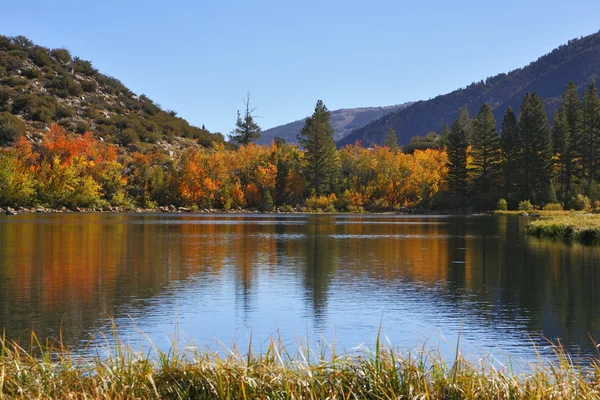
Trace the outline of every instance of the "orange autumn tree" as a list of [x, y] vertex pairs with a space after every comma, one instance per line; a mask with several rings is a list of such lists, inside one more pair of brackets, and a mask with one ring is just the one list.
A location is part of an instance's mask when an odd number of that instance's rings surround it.
[[[55, 207], [60, 206], [75, 207], [79, 206], [88, 207], [100, 204], [104, 196], [103, 185], [108, 185], [111, 180], [122, 181], [121, 167], [116, 162], [116, 149], [112, 146], [96, 140], [91, 133], [87, 132], [81, 136], [68, 134], [63, 127], [53, 124], [45, 136], [40, 149], [39, 158], [39, 168], [37, 172], [37, 197], [42, 204]], [[116, 173], [105, 175], [106, 170], [116, 170]], [[120, 186], [124, 186], [122, 182]]]

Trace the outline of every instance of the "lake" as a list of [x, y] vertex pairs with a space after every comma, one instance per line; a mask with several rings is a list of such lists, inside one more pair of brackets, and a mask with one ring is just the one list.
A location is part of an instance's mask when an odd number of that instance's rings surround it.
[[108, 340], [113, 320], [122, 340], [141, 346], [148, 342], [167, 350], [173, 338], [202, 347], [217, 344], [247, 346], [250, 340], [260, 351], [275, 334], [288, 346], [301, 342], [318, 345], [335, 344], [339, 350], [353, 351], [362, 346], [374, 346], [379, 330], [391, 344], [401, 348], [436, 347], [451, 359], [460, 334], [460, 346], [467, 353], [536, 360], [536, 350], [545, 355], [551, 351], [545, 338], [558, 340], [576, 357], [597, 354], [591, 338], [600, 338], [600, 272], [600, 249], [522, 236], [524, 218], [502, 216], [303, 215], [59, 214], [25, 214], [16, 216], [0, 216], [0, 326], [8, 337], [27, 341], [32, 328], [41, 338], [59, 336], [73, 348], [83, 347], [91, 339]]

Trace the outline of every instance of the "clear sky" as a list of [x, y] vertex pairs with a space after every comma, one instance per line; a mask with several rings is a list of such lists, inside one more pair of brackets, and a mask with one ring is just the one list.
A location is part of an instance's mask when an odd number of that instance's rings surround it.
[[388, 105], [431, 98], [493, 75], [523, 66], [571, 39], [597, 32], [600, 28], [600, 2], [596, 0], [507, 0], [501, 1], [393, 0], [369, 1], [341, 0], [300, 1], [226, 0], [199, 1], [109, 0], [100, 1], [29, 0], [25, 1], [4, 1], [0, 8], [0, 35], [24, 35], [47, 47], [64, 47], [81, 58], [90, 60], [101, 72], [116, 77], [136, 93], [145, 94], [166, 109], [173, 109], [194, 124], [227, 134], [233, 127], [237, 110], [243, 107], [242, 99], [248, 91], [263, 130], [311, 115], [317, 99], [322, 99], [329, 109]]

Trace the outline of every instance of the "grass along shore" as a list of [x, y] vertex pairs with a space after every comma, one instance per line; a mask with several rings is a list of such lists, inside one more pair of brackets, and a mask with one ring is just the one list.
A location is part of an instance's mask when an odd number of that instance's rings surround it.
[[575, 241], [587, 244], [596, 244], [600, 243], [600, 215], [584, 213], [569, 213], [565, 214], [545, 214], [540, 218], [529, 223], [525, 228], [525, 234], [543, 238], [553, 238], [571, 241]]
[[390, 399], [395, 398], [442, 399], [547, 399], [600, 399], [600, 364], [596, 361], [583, 368], [573, 363], [560, 347], [555, 347], [556, 357], [552, 360], [531, 365], [527, 372], [515, 372], [506, 367], [499, 369], [493, 360], [486, 358], [468, 363], [457, 349], [455, 360], [444, 360], [438, 352], [415, 351], [403, 354], [377, 342], [375, 349], [356, 354], [336, 354], [335, 349], [315, 354], [308, 351], [292, 355], [276, 341], [271, 341], [264, 354], [243, 354], [235, 348], [226, 352], [198, 351], [185, 347], [180, 352], [175, 345], [168, 353], [153, 349], [153, 354], [136, 352], [116, 341], [111, 347], [110, 356], [84, 357], [71, 353], [63, 346], [42, 345], [32, 336], [33, 350], [24, 348], [15, 342], [0, 338], [0, 398], [25, 398], [48, 399], [62, 398], [127, 399], [205, 399]]

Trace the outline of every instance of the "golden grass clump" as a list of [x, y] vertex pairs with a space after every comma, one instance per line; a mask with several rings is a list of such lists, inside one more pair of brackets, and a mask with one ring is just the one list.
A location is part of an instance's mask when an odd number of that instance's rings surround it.
[[458, 351], [453, 362], [446, 362], [438, 352], [419, 351], [400, 353], [377, 342], [374, 351], [337, 355], [334, 348], [329, 355], [300, 350], [294, 357], [275, 339], [262, 354], [253, 354], [250, 349], [245, 355], [233, 348], [225, 353], [184, 348], [180, 353], [175, 345], [167, 353], [154, 348], [152, 354], [136, 352], [116, 340], [107, 355], [90, 357], [70, 353], [64, 346], [40, 345], [34, 335], [29, 350], [15, 342], [4, 339], [0, 340], [0, 398], [73, 399], [297, 399], [519, 399], [600, 399], [600, 366], [596, 361], [584, 368], [572, 363], [562, 348], [557, 347], [555, 360], [526, 368], [527, 372], [515, 372], [506, 368], [498, 369], [490, 358], [469, 363]]
[[571, 213], [567, 215], [547, 215], [528, 224], [525, 228], [525, 233], [531, 235], [544, 238], [553, 238], [590, 244], [595, 244], [600, 243], [600, 215], [590, 214]]

